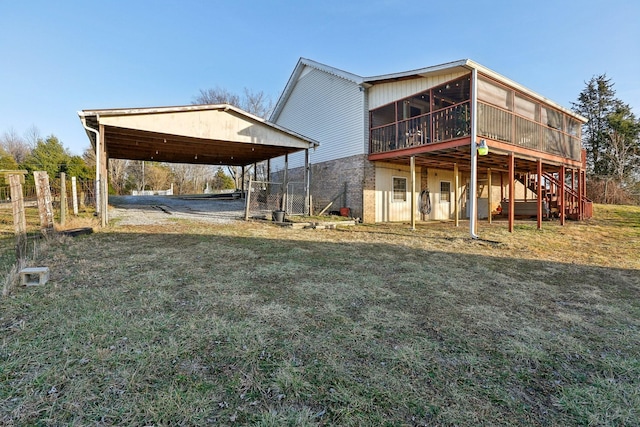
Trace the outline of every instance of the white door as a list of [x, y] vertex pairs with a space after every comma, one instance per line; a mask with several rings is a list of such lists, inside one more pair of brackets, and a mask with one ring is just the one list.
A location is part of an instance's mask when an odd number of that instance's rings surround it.
[[436, 219], [450, 219], [452, 212], [452, 187], [450, 181], [440, 181], [438, 197], [437, 215]]

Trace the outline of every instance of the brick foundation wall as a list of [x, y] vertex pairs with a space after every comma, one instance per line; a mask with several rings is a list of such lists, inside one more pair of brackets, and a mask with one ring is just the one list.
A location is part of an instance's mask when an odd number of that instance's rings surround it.
[[[372, 222], [375, 217], [375, 170], [373, 164], [366, 159], [366, 155], [358, 155], [311, 165], [311, 176], [310, 191], [313, 201], [313, 213], [317, 213], [324, 208], [334, 199], [333, 203], [326, 211], [339, 211], [342, 206], [350, 208], [352, 217], [360, 218], [366, 222]], [[288, 181], [304, 181], [304, 168], [300, 167], [288, 170]], [[271, 175], [273, 180], [282, 181], [283, 170]]]

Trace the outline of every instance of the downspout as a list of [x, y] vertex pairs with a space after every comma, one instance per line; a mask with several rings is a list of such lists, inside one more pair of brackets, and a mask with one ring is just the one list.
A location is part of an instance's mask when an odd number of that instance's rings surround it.
[[[100, 215], [100, 156], [100, 146], [99, 148], [100, 140], [100, 136], [99, 131], [90, 127], [86, 123], [86, 118], [84, 115], [80, 115], [83, 126], [86, 130], [94, 133], [96, 138], [96, 147], [95, 145], [96, 153], [96, 175], [95, 190], [95, 194], [96, 202], [95, 200], [96, 210], [96, 214]], [[98, 117], [96, 114], [96, 120]]]
[[471, 81], [471, 148], [471, 165], [470, 188], [470, 195], [469, 199], [470, 203], [470, 217], [469, 226], [470, 235], [472, 239], [477, 239], [480, 237], [476, 234], [477, 214], [477, 155], [478, 157], [476, 140], [477, 138], [477, 69], [471, 65], [472, 74]]

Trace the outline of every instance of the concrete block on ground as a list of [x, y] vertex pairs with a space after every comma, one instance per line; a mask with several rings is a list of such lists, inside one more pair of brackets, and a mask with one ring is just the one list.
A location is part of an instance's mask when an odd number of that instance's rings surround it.
[[21, 284], [24, 286], [32, 286], [45, 285], [49, 278], [49, 267], [29, 267], [21, 270], [20, 273]]

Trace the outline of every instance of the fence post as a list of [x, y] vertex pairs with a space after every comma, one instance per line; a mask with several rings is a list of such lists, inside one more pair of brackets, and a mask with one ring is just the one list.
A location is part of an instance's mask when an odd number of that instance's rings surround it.
[[16, 243], [16, 259], [18, 262], [26, 257], [27, 247], [26, 222], [21, 181], [21, 175], [9, 175], [11, 197]]
[[47, 172], [43, 171], [34, 171], [34, 175], [36, 186], [36, 191], [41, 227], [42, 230], [45, 234], [53, 229], [54, 223], [51, 193], [49, 185], [49, 180]]
[[66, 221], [67, 207], [66, 181], [66, 173], [62, 172], [60, 174], [60, 225], [64, 225]]
[[77, 180], [75, 176], [74, 175], [71, 179], [72, 185], [72, 196], [73, 212], [74, 216], [78, 216], [78, 202], [77, 197], [78, 199], [77, 190]]

